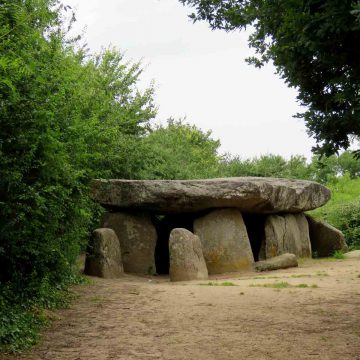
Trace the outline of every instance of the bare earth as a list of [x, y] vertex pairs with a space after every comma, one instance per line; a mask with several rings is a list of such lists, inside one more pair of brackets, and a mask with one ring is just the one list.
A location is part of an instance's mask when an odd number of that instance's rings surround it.
[[[256, 360], [269, 359], [360, 360], [360, 259], [344, 260], [308, 260], [301, 263], [299, 268], [262, 273], [232, 274], [211, 279], [211, 283], [231, 282], [237, 286], [218, 286], [200, 285], [208, 282], [200, 281], [172, 283], [165, 277], [138, 277], [127, 275], [120, 279], [108, 280], [93, 278], [94, 284], [79, 286], [74, 289], [80, 296], [69, 310], [63, 310], [55, 313], [59, 318], [44, 334], [43, 341], [29, 353], [10, 357], [14, 359], [73, 359], [125, 359], [185, 359], [204, 360], [219, 359]], [[250, 286], [276, 283], [287, 282], [291, 287], [280, 289]], [[295, 287], [305, 283], [308, 287]]]

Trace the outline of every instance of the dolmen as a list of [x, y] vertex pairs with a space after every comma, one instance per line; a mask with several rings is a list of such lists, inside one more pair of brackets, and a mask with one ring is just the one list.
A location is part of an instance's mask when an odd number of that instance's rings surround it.
[[[91, 186], [91, 197], [106, 209], [99, 227], [112, 229], [119, 239], [123, 269], [127, 273], [146, 274], [169, 274], [172, 281], [182, 280], [203, 279], [208, 275], [250, 270], [254, 268], [254, 262], [267, 260], [286, 254], [292, 254], [299, 258], [310, 257], [315, 253], [321, 256], [331, 256], [335, 250], [347, 251], [347, 247], [343, 236], [338, 230], [309, 216], [304, 213], [322, 206], [330, 199], [330, 191], [324, 186], [315, 182], [289, 179], [248, 177], [198, 180], [93, 180]], [[95, 257], [90, 247], [89, 256]]]

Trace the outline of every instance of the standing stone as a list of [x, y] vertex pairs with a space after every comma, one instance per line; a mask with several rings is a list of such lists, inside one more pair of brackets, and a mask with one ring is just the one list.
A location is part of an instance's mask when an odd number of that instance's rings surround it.
[[307, 257], [311, 258], [312, 256], [312, 248], [310, 238], [309, 225], [306, 216], [302, 213], [294, 215], [296, 219], [299, 230], [300, 236], [300, 242], [301, 252], [299, 256], [302, 257]]
[[120, 277], [123, 272], [123, 266], [121, 256], [120, 244], [118, 238], [113, 230], [108, 228], [101, 228], [94, 231], [89, 246], [89, 252], [86, 258], [84, 271], [87, 275], [96, 276], [104, 278], [115, 278]]
[[153, 216], [153, 222], [156, 228], [158, 238], [155, 251], [155, 256], [156, 270], [158, 274], [169, 274], [169, 239], [171, 231], [176, 228], [184, 228], [192, 232], [193, 232], [193, 225], [194, 215], [190, 213], [184, 214], [170, 214], [163, 216]]
[[267, 259], [286, 253], [290, 253], [294, 254], [298, 257], [311, 257], [311, 246], [309, 232], [309, 228], [304, 214], [287, 214], [285, 215], [272, 215], [268, 216], [265, 222], [265, 257]]
[[208, 272], [202, 251], [201, 244], [199, 237], [187, 230], [182, 228], [176, 228], [171, 231], [169, 241], [170, 264], [170, 268], [169, 272], [171, 281], [202, 280], [208, 278]]
[[[265, 259], [275, 257], [282, 254], [286, 252], [285, 250], [286, 232], [285, 218], [282, 216], [276, 215], [268, 216], [265, 222], [265, 236], [263, 248], [263, 253], [265, 253]], [[263, 260], [263, 257], [260, 259]]]
[[251, 269], [254, 262], [254, 259], [251, 248], [246, 228], [240, 211], [236, 209], [223, 209], [215, 210], [203, 217], [199, 218], [194, 221], [194, 233], [199, 236], [202, 246], [204, 256], [207, 266], [209, 274], [216, 274]]
[[102, 223], [103, 226], [113, 229], [119, 238], [122, 254], [122, 258], [125, 272], [143, 274], [152, 274], [156, 272], [155, 263], [155, 249], [157, 238], [156, 230], [152, 222], [149, 214], [143, 213], [128, 213], [120, 212], [112, 213], [108, 212], [104, 216]]
[[323, 257], [332, 256], [336, 250], [344, 252], [348, 251], [348, 249], [343, 233], [339, 230], [328, 224], [317, 220], [307, 215], [310, 233], [310, 238], [312, 246], [313, 251], [317, 253], [318, 256]]

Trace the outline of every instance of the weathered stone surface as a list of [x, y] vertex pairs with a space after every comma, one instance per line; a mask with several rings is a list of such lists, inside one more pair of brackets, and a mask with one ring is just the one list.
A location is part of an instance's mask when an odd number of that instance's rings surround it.
[[268, 271], [272, 270], [283, 269], [291, 267], [296, 267], [298, 266], [298, 262], [296, 257], [294, 254], [286, 253], [285, 254], [279, 255], [267, 260], [261, 261], [259, 261], [255, 263], [255, 269], [258, 271]]
[[84, 274], [106, 278], [115, 278], [120, 277], [123, 272], [123, 268], [121, 254], [119, 239], [118, 238], [113, 230], [108, 228], [102, 228], [94, 230], [89, 246], [89, 252], [86, 257]]
[[350, 259], [360, 258], [360, 250], [352, 250], [354, 251], [346, 252], [344, 255], [345, 258]]
[[314, 182], [299, 180], [267, 178], [245, 177], [241, 178], [233, 178], [198, 180], [93, 180], [92, 185], [92, 198], [104, 206], [112, 208], [126, 208], [148, 210], [163, 213], [194, 212], [214, 208], [237, 208], [243, 212], [264, 213], [277, 213], [282, 212], [295, 213], [320, 207], [330, 199], [330, 192], [326, 187]]
[[268, 216], [265, 222], [265, 242], [264, 246], [265, 250], [265, 258], [267, 259], [286, 253], [292, 253], [299, 257], [311, 257], [311, 247], [308, 224], [304, 214], [288, 214], [284, 215], [272, 215]]
[[205, 261], [203, 256], [201, 244], [199, 237], [195, 235], [186, 229], [180, 228], [176, 228], [171, 231], [169, 241], [170, 264], [170, 268], [169, 272], [171, 281], [202, 280], [208, 278], [208, 273]]
[[104, 215], [102, 222], [102, 226], [113, 229], [119, 238], [122, 254], [122, 258], [125, 272], [143, 274], [153, 273], [156, 271], [155, 266], [155, 249], [157, 238], [157, 233], [149, 215], [144, 213], [129, 213], [117, 212], [113, 213], [109, 212]]
[[302, 257], [312, 257], [312, 250], [310, 238], [309, 227], [308, 222], [305, 215], [303, 214], [296, 214], [295, 216], [300, 235], [300, 242], [301, 252], [299, 256]]
[[344, 236], [341, 231], [326, 223], [316, 220], [308, 215], [307, 218], [309, 226], [311, 245], [312, 243], [312, 249], [314, 253], [316, 252], [318, 256], [323, 257], [332, 256], [336, 250], [347, 252], [348, 248], [346, 244]]
[[209, 274], [215, 274], [238, 271], [252, 268], [254, 260], [246, 228], [240, 211], [236, 209], [219, 209], [211, 212], [203, 217], [199, 218], [194, 221], [194, 233], [199, 236], [202, 246], [204, 256], [207, 266]]

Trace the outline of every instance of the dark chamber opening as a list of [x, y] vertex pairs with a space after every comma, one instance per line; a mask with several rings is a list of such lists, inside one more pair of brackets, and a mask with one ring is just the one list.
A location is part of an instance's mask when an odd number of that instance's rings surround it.
[[156, 229], [158, 238], [155, 249], [155, 258], [156, 272], [160, 275], [165, 274], [169, 274], [169, 238], [171, 231], [175, 228], [184, 228], [192, 232], [193, 232], [193, 225], [194, 215], [188, 214], [173, 214], [169, 215], [162, 215], [154, 216], [153, 221], [154, 225]]
[[[159, 215], [154, 215], [152, 220], [157, 232], [157, 237], [158, 237], [155, 249], [155, 257], [156, 273], [162, 275], [169, 274], [169, 238], [171, 231], [175, 228], [184, 228], [192, 232], [193, 232], [193, 223], [195, 218], [199, 217], [199, 214], [193, 213], [181, 213], [183, 214]], [[262, 243], [265, 236], [264, 228], [266, 217], [268, 215], [260, 214], [256, 214], [244, 213], [242, 214], [249, 238], [251, 247], [255, 261], [258, 261]]]
[[255, 262], [259, 260], [259, 256], [262, 243], [265, 237], [265, 231], [264, 233], [265, 225], [266, 215], [260, 214], [255, 214], [243, 213], [242, 215], [246, 227], [250, 242]]

